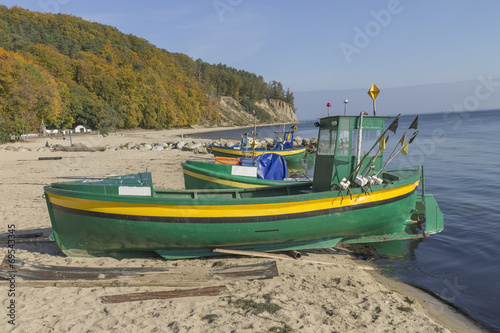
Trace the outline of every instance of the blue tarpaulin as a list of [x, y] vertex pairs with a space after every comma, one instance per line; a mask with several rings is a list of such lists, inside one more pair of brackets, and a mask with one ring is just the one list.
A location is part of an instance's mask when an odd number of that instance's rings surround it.
[[282, 180], [288, 176], [287, 164], [283, 156], [276, 154], [272, 153], [268, 153], [262, 155], [258, 157], [257, 165], [258, 169], [257, 171], [257, 175], [259, 179], [277, 180]]

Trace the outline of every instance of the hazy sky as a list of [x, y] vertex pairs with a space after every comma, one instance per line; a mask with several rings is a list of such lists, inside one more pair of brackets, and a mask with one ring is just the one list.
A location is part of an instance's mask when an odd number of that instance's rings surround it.
[[[361, 88], [367, 91], [373, 81], [382, 91], [379, 98], [383, 96], [384, 89], [469, 81], [480, 83], [479, 77], [491, 77], [491, 82], [498, 83], [488, 90], [492, 97], [500, 93], [500, 1], [496, 0], [471, 1], [467, 0], [387, 0], [383, 1], [365, 0], [348, 1], [246, 0], [139, 1], [121, 0], [40, 0], [0, 1], [9, 7], [15, 5], [35, 11], [68, 13], [89, 20], [117, 27], [121, 31], [139, 36], [168, 51], [185, 53], [194, 59], [200, 58], [208, 63], [221, 63], [263, 76], [266, 81], [277, 80], [296, 93], [321, 90], [343, 90]], [[470, 94], [477, 97], [473, 83]], [[363, 91], [363, 99], [369, 98]], [[487, 103], [483, 103], [485, 107], [492, 107]]]

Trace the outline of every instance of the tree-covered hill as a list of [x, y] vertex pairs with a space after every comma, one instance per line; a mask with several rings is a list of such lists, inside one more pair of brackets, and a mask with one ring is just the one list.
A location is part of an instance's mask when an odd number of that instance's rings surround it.
[[216, 122], [219, 118], [218, 96], [232, 96], [251, 111], [255, 102], [264, 98], [279, 99], [293, 105], [293, 93], [284, 90], [280, 82], [266, 83], [262, 76], [225, 66], [208, 64], [200, 59], [195, 61], [186, 55], [167, 51], [156, 47], [144, 39], [130, 34], [125, 34], [113, 27], [91, 22], [69, 15], [32, 12], [18, 7], [9, 8], [0, 4], [0, 131], [19, 134], [36, 130], [42, 119], [49, 128], [71, 128], [75, 123], [84, 124], [99, 129], [142, 127], [147, 128], [162, 128], [198, 124], [201, 119]]

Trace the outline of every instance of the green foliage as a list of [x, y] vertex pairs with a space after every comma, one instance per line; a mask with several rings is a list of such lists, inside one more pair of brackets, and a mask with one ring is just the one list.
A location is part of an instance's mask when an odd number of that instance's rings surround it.
[[265, 123], [269, 123], [272, 122], [272, 118], [270, 114], [260, 107], [259, 107], [254, 103], [257, 102], [248, 98], [243, 98], [240, 102], [240, 103], [245, 109], [248, 113], [253, 113], [253, 111], [255, 111], [256, 117], [260, 120]]
[[256, 315], [260, 314], [264, 312], [268, 312], [269, 314], [273, 314], [279, 311], [282, 308], [278, 305], [273, 303], [267, 302], [261, 303], [246, 299], [237, 299], [233, 304], [237, 307]]
[[8, 133], [1, 131], [0, 132], [0, 144], [2, 144], [6, 143], [10, 141], [10, 137]]
[[172, 53], [154, 46], [142, 38], [122, 33], [113, 27], [86, 21], [70, 15], [37, 13], [17, 7], [8, 8], [0, 4], [0, 121], [8, 132], [19, 134], [36, 130], [43, 119], [48, 128], [69, 127], [73, 125], [84, 124], [96, 129], [107, 130], [123, 127], [136, 127], [163, 128], [196, 124], [202, 121], [217, 121], [219, 117], [216, 96], [231, 96], [243, 102], [249, 112], [254, 110], [261, 121], [269, 121], [267, 113], [255, 106], [255, 101], [265, 98], [277, 98], [293, 104], [293, 94], [283, 89], [281, 83], [273, 81], [268, 85], [261, 76], [220, 64], [212, 65], [199, 60], [194, 61], [184, 54]]

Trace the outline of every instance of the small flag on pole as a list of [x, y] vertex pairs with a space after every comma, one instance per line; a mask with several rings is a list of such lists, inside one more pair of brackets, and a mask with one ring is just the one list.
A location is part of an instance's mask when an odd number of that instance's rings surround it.
[[406, 133], [405, 133], [399, 142], [401, 145], [403, 147], [405, 143], [406, 139]]
[[385, 149], [385, 145], [386, 141], [384, 136], [382, 136], [379, 140], [379, 149], [380, 151], [384, 151]]
[[398, 118], [399, 120], [398, 116], [391, 124], [388, 129], [389, 130], [393, 132], [393, 133], [397, 133], [396, 132], [398, 125]]
[[418, 114], [410, 126], [409, 129], [417, 129], [418, 127]]
[[406, 156], [408, 152], [409, 144], [411, 144], [414, 140], [417, 135], [418, 135], [419, 131], [416, 131], [408, 141], [408, 142], [405, 143], [404, 146], [402, 146], [401, 150], [400, 150], [403, 155]]
[[408, 151], [409, 142], [407, 142], [401, 149], [401, 153], [405, 156], [407, 155]]
[[410, 145], [414, 140], [417, 135], [418, 135], [419, 131], [416, 131], [412, 136], [409, 141]]

